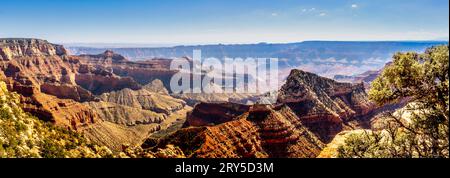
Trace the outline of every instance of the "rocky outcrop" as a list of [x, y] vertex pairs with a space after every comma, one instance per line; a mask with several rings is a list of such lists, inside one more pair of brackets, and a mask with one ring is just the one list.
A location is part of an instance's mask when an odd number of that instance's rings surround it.
[[[32, 85], [21, 84], [10, 79], [5, 79], [5, 82], [9, 84], [7, 85], [10, 90], [18, 92], [23, 97], [20, 97], [22, 105], [23, 110], [36, 116], [42, 120], [51, 122], [59, 126], [73, 130], [79, 130], [83, 127], [92, 123], [94, 123], [99, 119], [97, 114], [94, 111], [87, 107], [82, 105], [82, 104], [70, 99], [61, 99], [55, 96], [46, 94], [39, 91], [39, 87]], [[76, 94], [75, 92], [70, 94]]]
[[250, 106], [233, 103], [199, 103], [194, 107], [193, 111], [189, 113], [185, 123], [183, 127], [195, 126], [193, 127], [206, 126], [210, 126], [220, 124], [231, 121], [235, 119], [249, 110]]
[[104, 53], [96, 55], [80, 55], [80, 57], [84, 57], [91, 58], [90, 61], [99, 63], [110, 62], [126, 62], [127, 60], [126, 58], [121, 55], [115, 53], [111, 50], [106, 50]]
[[57, 45], [51, 44], [45, 40], [33, 39], [29, 39], [11, 38], [9, 39], [0, 39], [0, 60], [7, 61], [11, 60], [18, 57], [25, 57], [48, 56], [52, 56], [59, 55], [57, 56], [67, 55], [67, 51], [61, 45]]
[[164, 85], [164, 84], [161, 80], [157, 79], [148, 84], [144, 86], [143, 85], [143, 90], [144, 89], [151, 92], [161, 94], [169, 95], [169, 92]]
[[381, 73], [384, 70], [380, 70], [376, 71], [368, 71], [356, 76], [355, 77], [353, 83], [363, 83], [368, 86], [370, 86], [370, 83], [376, 79]]
[[81, 87], [76, 85], [58, 84], [45, 83], [40, 86], [42, 92], [50, 95], [57, 96], [58, 96], [58, 98], [68, 99], [72, 99], [79, 102], [83, 102], [92, 101], [96, 100], [96, 98], [92, 93]]
[[245, 104], [247, 104], [243, 102], [248, 100], [247, 99], [254, 97], [256, 97], [256, 94], [242, 93], [186, 93], [182, 94], [171, 94], [175, 97], [183, 100], [187, 102], [188, 105], [193, 106], [199, 103], [220, 103], [231, 102]]
[[37, 93], [30, 97], [21, 97], [22, 108], [26, 111], [36, 116], [40, 119], [46, 121], [52, 122], [56, 125], [73, 130], [81, 130], [87, 125], [95, 123], [99, 121], [98, 115], [92, 110], [90, 108], [72, 100], [64, 99], [60, 99], [54, 96], [49, 95], [41, 93]]
[[181, 149], [173, 145], [167, 145], [166, 148], [159, 148], [159, 149], [155, 151], [145, 150], [138, 146], [139, 147], [126, 147], [124, 151], [119, 154], [120, 158], [186, 158], [186, 157]]
[[82, 132], [88, 139], [97, 144], [106, 146], [115, 152], [119, 152], [123, 150], [123, 145], [139, 145], [154, 132], [160, 130], [160, 125], [155, 123], [156, 124], [142, 124], [133, 126], [129, 126], [107, 121], [100, 121], [100, 122], [87, 126]]
[[75, 84], [75, 73], [74, 69], [76, 64], [70, 63], [65, 56], [25, 56], [23, 57], [17, 57], [13, 59], [15, 60], [4, 61], [0, 63], [0, 67], [5, 76], [10, 78], [23, 84], [22, 80], [27, 79], [29, 84], [35, 85], [39, 85], [44, 83], [67, 84]]
[[360, 118], [370, 113], [375, 109], [375, 105], [369, 101], [363, 84], [340, 83], [333, 80], [310, 73], [298, 70], [293, 70], [289, 76], [286, 82], [279, 91], [278, 102], [288, 105], [297, 115], [303, 123], [320, 136], [323, 141], [327, 142], [345, 127], [345, 123], [352, 120]]
[[186, 104], [183, 100], [176, 99], [168, 95], [154, 93], [144, 89], [138, 90], [127, 89], [112, 92], [108, 93], [105, 93], [99, 96], [102, 101], [109, 102], [131, 107], [136, 108], [153, 111], [159, 113], [170, 114], [174, 112], [183, 109]]
[[81, 55], [77, 58], [90, 66], [92, 66], [97, 69], [101, 68], [109, 72], [118, 76], [131, 78], [138, 83], [142, 85], [146, 85], [150, 83], [155, 80], [161, 80], [166, 88], [170, 88], [170, 78], [179, 71], [170, 70], [170, 63], [173, 61], [170, 59], [155, 59], [144, 61], [135, 62], [127, 60], [126, 58], [107, 49], [103, 54], [95, 55]]
[[[288, 157], [293, 158], [309, 158], [317, 156], [324, 145], [318, 138], [305, 127], [291, 110], [285, 106], [281, 106], [274, 108], [268, 105], [255, 105], [242, 114], [231, 121], [221, 124], [213, 126], [185, 128], [165, 138], [158, 140], [150, 138], [143, 145], [144, 148], [155, 149], [170, 144], [176, 145], [182, 149], [184, 153], [190, 157], [215, 158], [278, 158]], [[226, 107], [224, 110], [230, 109]]]
[[66, 51], [62, 46], [49, 43], [47, 41], [34, 39], [5, 39], [0, 41], [1, 45], [0, 49], [4, 51], [8, 51], [11, 53], [6, 55], [9, 60], [1, 62], [0, 67], [13, 90], [25, 96], [29, 96], [41, 92], [56, 96], [62, 99], [72, 99], [76, 101], [89, 101], [94, 99], [92, 94], [78, 86], [75, 81], [75, 77], [80, 64], [80, 61], [69, 56]]
[[164, 69], [139, 68], [132, 68], [132, 66], [123, 66], [119, 67], [115, 67], [114, 69], [114, 73], [120, 76], [125, 77], [130, 77], [132, 78], [140, 84], [145, 85], [155, 80], [161, 80], [164, 84], [164, 86], [168, 89], [170, 89], [170, 81], [173, 75], [174, 75], [178, 72], [176, 71], [175, 71]]
[[76, 83], [85, 89], [90, 91], [94, 94], [96, 95], [100, 95], [104, 93], [116, 91], [128, 88], [130, 89], [137, 90], [141, 88], [141, 86], [131, 78], [127, 77], [121, 77], [113, 75], [109, 76], [98, 75], [94, 74], [78, 74], [75, 79]]
[[74, 78], [77, 66], [79, 61], [70, 59], [62, 46], [49, 43], [47, 41], [34, 39], [0, 39], [0, 50], [3, 57], [0, 66], [2, 79], [7, 85], [9, 89], [22, 95], [21, 100], [24, 110], [39, 117], [40, 119], [52, 122], [59, 126], [76, 130], [80, 130], [84, 126], [97, 121], [98, 117], [92, 110], [75, 101], [88, 100], [94, 98], [90, 93], [76, 86]]
[[106, 121], [112, 122], [118, 124], [129, 126], [133, 126], [151, 124], [158, 124], [164, 121], [167, 117], [167, 115], [153, 112], [148, 110], [145, 110], [137, 108], [121, 105], [115, 103], [103, 102], [90, 102], [85, 104], [94, 110], [99, 116], [101, 118]]

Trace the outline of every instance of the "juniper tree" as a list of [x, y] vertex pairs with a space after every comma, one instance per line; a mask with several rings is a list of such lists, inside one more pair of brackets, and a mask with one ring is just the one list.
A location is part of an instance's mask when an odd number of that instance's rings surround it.
[[382, 73], [372, 84], [371, 90], [369, 92], [369, 98], [379, 105], [399, 102], [401, 100], [408, 100], [409, 104], [403, 108], [395, 112], [386, 112], [383, 116], [385, 125], [381, 131], [366, 132], [364, 135], [352, 135], [346, 140], [346, 144], [338, 148], [339, 157], [444, 157], [449, 158], [449, 79], [448, 75], [449, 63], [449, 50], [447, 45], [443, 46], [438, 46], [427, 49], [424, 54], [418, 54], [413, 52], [403, 53], [398, 53], [394, 55], [392, 64], [386, 67]]

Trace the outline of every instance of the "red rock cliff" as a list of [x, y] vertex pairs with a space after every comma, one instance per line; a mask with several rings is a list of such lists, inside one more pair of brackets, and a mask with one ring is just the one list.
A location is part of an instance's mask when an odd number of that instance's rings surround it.
[[[200, 127], [192, 127], [183, 129], [161, 140], [157, 143], [155, 148], [162, 147], [168, 144], [173, 144], [179, 146], [185, 153], [191, 157], [212, 158], [305, 158], [312, 158], [317, 156], [320, 152], [324, 145], [317, 137], [304, 126], [293, 112], [286, 106], [273, 107], [271, 106], [262, 105], [249, 107], [244, 113], [225, 123], [212, 126]], [[152, 146], [153, 139], [148, 139], [143, 146], [148, 147]], [[230, 110], [229, 106], [219, 109], [220, 105], [216, 105], [216, 110]], [[215, 114], [209, 114], [211, 118]]]
[[345, 123], [352, 120], [358, 119], [368, 114], [374, 110], [374, 105], [369, 101], [366, 93], [363, 84], [340, 83], [330, 79], [318, 76], [318, 75], [298, 70], [293, 70], [288, 78], [286, 83], [279, 91], [278, 102], [286, 104], [294, 111], [303, 123], [320, 136], [323, 141], [328, 141], [336, 134], [343, 129]]

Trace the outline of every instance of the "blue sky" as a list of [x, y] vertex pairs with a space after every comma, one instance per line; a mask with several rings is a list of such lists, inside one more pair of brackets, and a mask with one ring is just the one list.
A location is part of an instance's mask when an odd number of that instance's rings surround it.
[[308, 40], [424, 40], [447, 38], [449, 33], [449, 0], [443, 0], [69, 0], [0, 0], [0, 37], [29, 37], [47, 39], [52, 42], [65, 43], [135, 43], [158, 44], [186, 44], [231, 43], [282, 42], [294, 42]]

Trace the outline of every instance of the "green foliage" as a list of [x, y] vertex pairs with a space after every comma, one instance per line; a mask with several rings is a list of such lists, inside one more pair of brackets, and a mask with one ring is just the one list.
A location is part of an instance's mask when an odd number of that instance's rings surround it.
[[8, 92], [4, 83], [0, 81], [0, 158], [4, 157], [9, 158], [84, 158], [113, 157], [112, 153], [108, 148], [90, 144], [84, 137], [77, 133], [69, 130], [57, 127], [50, 123], [46, 123], [26, 113], [18, 106], [19, 102], [17, 94]]
[[337, 157], [344, 158], [365, 158], [369, 157], [373, 158], [378, 157], [382, 157], [386, 156], [383, 152], [382, 150], [384, 150], [384, 145], [378, 144], [382, 141], [380, 135], [365, 132], [364, 134], [352, 134], [346, 138], [346, 145], [348, 146], [342, 147], [338, 147], [338, 152], [340, 153]]
[[448, 131], [449, 121], [448, 117], [449, 113], [449, 79], [448, 75], [449, 61], [449, 51], [448, 46], [437, 46], [427, 49], [424, 54], [411, 53], [398, 53], [394, 55], [392, 64], [386, 67], [382, 73], [373, 83], [369, 95], [370, 99], [380, 105], [397, 102], [407, 99], [410, 103], [406, 107], [394, 113], [385, 113], [385, 123], [384, 134], [380, 131], [360, 136], [353, 135], [348, 138], [345, 145], [339, 148], [339, 156], [346, 157], [449, 157], [449, 129]]

